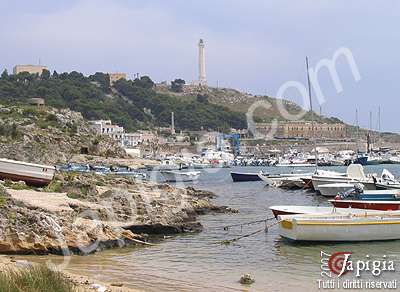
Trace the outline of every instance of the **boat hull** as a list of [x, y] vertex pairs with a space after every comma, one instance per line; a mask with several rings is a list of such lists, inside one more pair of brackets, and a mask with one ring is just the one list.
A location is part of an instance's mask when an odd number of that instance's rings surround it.
[[346, 183], [350, 184], [361, 183], [364, 185], [364, 189], [367, 190], [376, 190], [376, 188], [375, 183], [371, 180], [366, 181], [364, 180], [359, 180], [353, 179], [346, 177], [319, 177], [313, 176], [312, 180], [314, 188], [316, 191], [320, 192], [320, 186], [328, 184], [341, 183]]
[[8, 179], [14, 181], [24, 181], [27, 185], [38, 186], [44, 186], [49, 184], [53, 178], [55, 173], [55, 167], [53, 166], [35, 164], [5, 159], [0, 159], [0, 179]]
[[400, 210], [400, 201], [374, 201], [352, 200], [329, 200], [335, 207], [340, 208], [352, 208], [363, 209], [380, 210], [384, 211], [395, 210]]
[[187, 172], [181, 173], [173, 171], [162, 171], [161, 173], [164, 178], [166, 182], [187, 182], [199, 180], [198, 179], [200, 175], [200, 172]]
[[329, 184], [319, 185], [319, 192], [320, 192], [322, 196], [329, 197], [335, 197], [338, 193], [347, 191], [354, 188], [354, 184], [340, 183], [336, 183], [338, 184]]
[[296, 241], [322, 241], [345, 242], [392, 240], [400, 239], [400, 218], [389, 218], [385, 219], [375, 218], [367, 219], [355, 219], [349, 215], [347, 219], [331, 220], [327, 219], [315, 220], [285, 218], [291, 216], [281, 216], [279, 224], [279, 234], [285, 238]]
[[258, 175], [258, 173], [247, 173], [231, 172], [231, 176], [233, 181], [236, 182], [256, 181], [261, 181], [261, 179]]
[[[275, 218], [282, 215], [289, 215], [310, 214], [356, 214], [365, 213], [365, 209], [347, 208], [321, 207], [323, 206], [297, 206], [289, 205], [287, 206], [273, 206], [269, 207], [273, 214]], [[371, 210], [368, 211], [371, 212]]]

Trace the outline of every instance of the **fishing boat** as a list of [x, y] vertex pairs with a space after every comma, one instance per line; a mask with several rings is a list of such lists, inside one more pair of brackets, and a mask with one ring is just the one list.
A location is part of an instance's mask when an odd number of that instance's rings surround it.
[[375, 190], [376, 188], [375, 184], [376, 180], [371, 176], [367, 177], [364, 172], [362, 165], [358, 164], [350, 164], [347, 169], [346, 174], [336, 174], [318, 173], [312, 176], [312, 180], [314, 188], [316, 191], [320, 192], [319, 187], [322, 185], [336, 183], [362, 183], [365, 189], [371, 190]]
[[339, 193], [348, 191], [354, 188], [354, 184], [348, 183], [335, 183], [331, 184], [327, 184], [321, 185], [319, 187], [319, 192], [320, 192], [322, 196], [329, 197], [335, 197]]
[[364, 214], [317, 214], [295, 215], [283, 215], [278, 217], [279, 221], [279, 233], [281, 237], [296, 241], [324, 241], [343, 242], [348, 241], [352, 242], [361, 241], [368, 241], [391, 240], [400, 239], [400, 211], [394, 212], [390, 211], [386, 212], [373, 213], [369, 213], [365, 211]]
[[258, 173], [253, 173], [235, 172], [231, 171], [230, 173], [233, 181], [236, 182], [256, 181], [260, 181], [263, 180], [259, 177]]
[[335, 200], [353, 200], [374, 201], [395, 201], [400, 200], [400, 190], [364, 190], [362, 184], [355, 184], [352, 188], [344, 192], [339, 193], [335, 196]]
[[259, 173], [258, 174], [259, 178], [263, 181], [268, 185], [285, 188], [289, 189], [296, 188], [303, 188], [305, 184], [302, 178], [310, 177], [311, 178], [312, 173], [295, 174], [293, 173], [287, 174], [267, 175], [261, 172]]
[[43, 186], [48, 185], [53, 178], [55, 173], [56, 168], [53, 166], [37, 164], [29, 163], [18, 161], [6, 159], [0, 159], [0, 179], [9, 179], [15, 181], [24, 181], [26, 184], [34, 186]]
[[199, 176], [200, 176], [201, 172], [197, 171], [189, 171], [185, 172], [173, 171], [161, 171], [161, 173], [164, 178], [166, 182], [186, 182], [198, 180]]
[[391, 173], [386, 169], [384, 169], [382, 173], [381, 180], [375, 182], [376, 188], [378, 190], [386, 190], [395, 189], [400, 190], [400, 182], [396, 179], [392, 173]]
[[[306, 206], [286, 205], [279, 206], [273, 206], [269, 207], [273, 214], [276, 219], [278, 216], [283, 215], [309, 214], [333, 214], [337, 213], [342, 214], [347, 214], [352, 213], [356, 214], [361, 213], [365, 213], [365, 209], [347, 208], [336, 208], [333, 206], [328, 207], [322, 206]], [[377, 212], [379, 211], [374, 211]]]
[[166, 159], [161, 161], [160, 165], [159, 165], [154, 168], [161, 171], [180, 170], [184, 168], [184, 164], [181, 162], [178, 163], [178, 162], [172, 160]]
[[334, 206], [338, 208], [353, 208], [362, 209], [381, 210], [385, 211], [392, 210], [400, 210], [400, 200], [389, 200], [391, 201], [385, 200], [354, 200], [350, 199], [348, 200], [346, 199], [344, 200], [333, 199], [328, 201]]

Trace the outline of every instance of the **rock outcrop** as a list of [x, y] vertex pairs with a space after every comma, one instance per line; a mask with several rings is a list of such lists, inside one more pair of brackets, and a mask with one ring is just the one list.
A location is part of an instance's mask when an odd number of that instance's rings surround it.
[[127, 178], [105, 175], [67, 173], [58, 175], [46, 189], [22, 189], [19, 184], [7, 183], [7, 188], [1, 185], [0, 194], [0, 253], [8, 253], [25, 254], [29, 253], [42, 254], [50, 253], [61, 254], [71, 253], [86, 254], [94, 252], [100, 249], [137, 243], [142, 244], [146, 239], [148, 234], [168, 234], [201, 230], [201, 226], [196, 220], [196, 215], [211, 212], [231, 212], [229, 208], [216, 206], [211, 203], [212, 193], [196, 190], [192, 188], [182, 189], [172, 187], [166, 184], [157, 184], [132, 180]]
[[65, 109], [56, 109], [48, 107], [42, 108], [38, 108], [30, 106], [8, 106], [0, 105], [0, 157], [30, 162], [52, 164], [69, 162], [76, 155], [83, 153], [105, 157], [118, 157], [123, 158], [127, 156], [124, 150], [113, 140], [107, 136], [97, 135], [80, 113]]

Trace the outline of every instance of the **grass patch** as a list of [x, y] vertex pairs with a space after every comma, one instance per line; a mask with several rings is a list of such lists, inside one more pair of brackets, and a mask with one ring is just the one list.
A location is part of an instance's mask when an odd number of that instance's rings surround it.
[[9, 292], [28, 292], [32, 291], [63, 292], [70, 292], [75, 291], [73, 284], [66, 279], [60, 272], [53, 271], [44, 266], [36, 266], [27, 269], [17, 270], [11, 270], [11, 269], [0, 272], [0, 291]]
[[67, 193], [67, 197], [71, 198], [72, 199], [79, 199], [83, 197], [81, 195], [77, 193], [71, 192], [72, 193]]
[[0, 194], [0, 208], [3, 208], [6, 204], [7, 200], [5, 196], [2, 194]]
[[14, 182], [10, 180], [6, 179], [4, 182], [4, 186], [15, 190], [19, 190], [30, 189], [30, 187], [25, 184], [26, 183], [20, 182]]
[[44, 189], [45, 192], [61, 192], [62, 186], [63, 185], [61, 181], [56, 180], [52, 180], [49, 185], [47, 185]]

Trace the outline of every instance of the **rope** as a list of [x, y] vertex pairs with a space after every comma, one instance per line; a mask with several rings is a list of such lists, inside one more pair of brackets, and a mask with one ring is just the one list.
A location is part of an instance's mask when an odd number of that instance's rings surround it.
[[255, 231], [244, 235], [242, 235], [231, 239], [223, 240], [216, 243], [228, 245], [239, 240], [243, 238], [249, 237], [253, 235], [257, 234], [263, 231], [268, 232], [268, 229], [280, 223], [280, 220], [269, 225], [266, 225], [266, 227]]
[[222, 229], [226, 231], [233, 227], [240, 227], [242, 228], [243, 226], [262, 223], [264, 222], [265, 223], [268, 221], [275, 219], [275, 217], [268, 217], [268, 218], [260, 220], [251, 221], [247, 222], [234, 224], [230, 225], [220, 226], [210, 227], [207, 229]]

